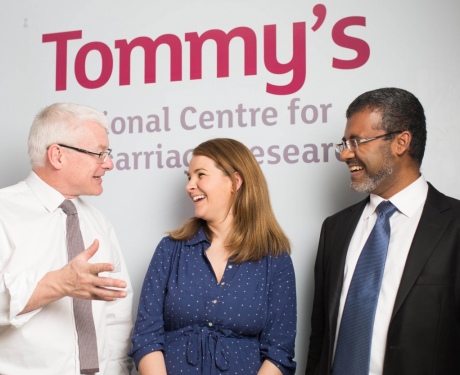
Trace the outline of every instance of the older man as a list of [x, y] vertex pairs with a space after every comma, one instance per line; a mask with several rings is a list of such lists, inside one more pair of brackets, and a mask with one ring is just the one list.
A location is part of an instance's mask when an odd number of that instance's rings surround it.
[[0, 374], [5, 375], [26, 375], [57, 374], [62, 375], [95, 374], [118, 375], [131, 373], [132, 364], [127, 355], [132, 324], [132, 289], [124, 260], [113, 228], [101, 212], [81, 199], [80, 195], [101, 195], [103, 175], [113, 168], [108, 140], [107, 121], [103, 114], [89, 107], [72, 104], [54, 104], [42, 110], [35, 118], [29, 134], [29, 154], [32, 170], [26, 180], [0, 190]]

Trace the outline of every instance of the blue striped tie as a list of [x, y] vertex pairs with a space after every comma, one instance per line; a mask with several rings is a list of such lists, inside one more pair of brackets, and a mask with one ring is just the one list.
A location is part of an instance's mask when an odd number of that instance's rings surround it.
[[375, 315], [383, 274], [391, 231], [389, 221], [392, 214], [396, 211], [396, 207], [389, 201], [383, 201], [377, 206], [378, 217], [374, 227], [359, 257], [348, 292], [342, 317], [336, 349], [333, 371], [333, 375], [369, 375], [371, 343]]

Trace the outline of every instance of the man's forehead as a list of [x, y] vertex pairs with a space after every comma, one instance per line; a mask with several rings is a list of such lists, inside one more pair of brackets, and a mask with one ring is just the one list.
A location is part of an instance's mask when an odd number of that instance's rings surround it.
[[350, 132], [357, 133], [361, 133], [364, 131], [368, 131], [377, 130], [381, 128], [381, 112], [374, 110], [365, 110], [356, 113], [349, 117], [346, 122], [345, 133]]

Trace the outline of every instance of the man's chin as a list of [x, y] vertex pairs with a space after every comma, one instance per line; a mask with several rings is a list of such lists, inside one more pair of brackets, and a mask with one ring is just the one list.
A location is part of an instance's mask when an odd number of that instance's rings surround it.
[[352, 190], [356, 191], [355, 192], [368, 194], [372, 192], [375, 188], [376, 187], [372, 184], [366, 183], [360, 182], [361, 183], [355, 182], [351, 182], [350, 186]]
[[96, 189], [92, 189], [94, 190], [88, 192], [85, 194], [83, 195], [92, 196], [98, 196], [102, 194], [103, 190], [102, 186], [100, 186]]

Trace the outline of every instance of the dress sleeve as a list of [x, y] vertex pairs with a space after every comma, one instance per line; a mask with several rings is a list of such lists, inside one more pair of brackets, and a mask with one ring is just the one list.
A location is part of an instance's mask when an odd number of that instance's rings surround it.
[[129, 354], [134, 360], [137, 367], [141, 359], [146, 355], [155, 351], [162, 351], [164, 347], [164, 316], [163, 316], [165, 296], [171, 267], [172, 253], [174, 246], [174, 241], [167, 236], [161, 240], [156, 249], [149, 266], [144, 280], [139, 303], [138, 312], [134, 327], [132, 338], [133, 345]]
[[261, 334], [260, 343], [260, 349], [262, 358], [270, 361], [285, 375], [291, 375], [295, 374], [296, 364], [293, 359], [296, 333], [296, 323], [297, 319], [296, 308], [296, 293], [295, 276], [292, 261], [289, 255], [286, 254], [281, 256], [271, 258], [272, 263], [269, 268], [270, 272], [269, 278], [270, 282], [268, 294], [268, 315], [266, 324]]

